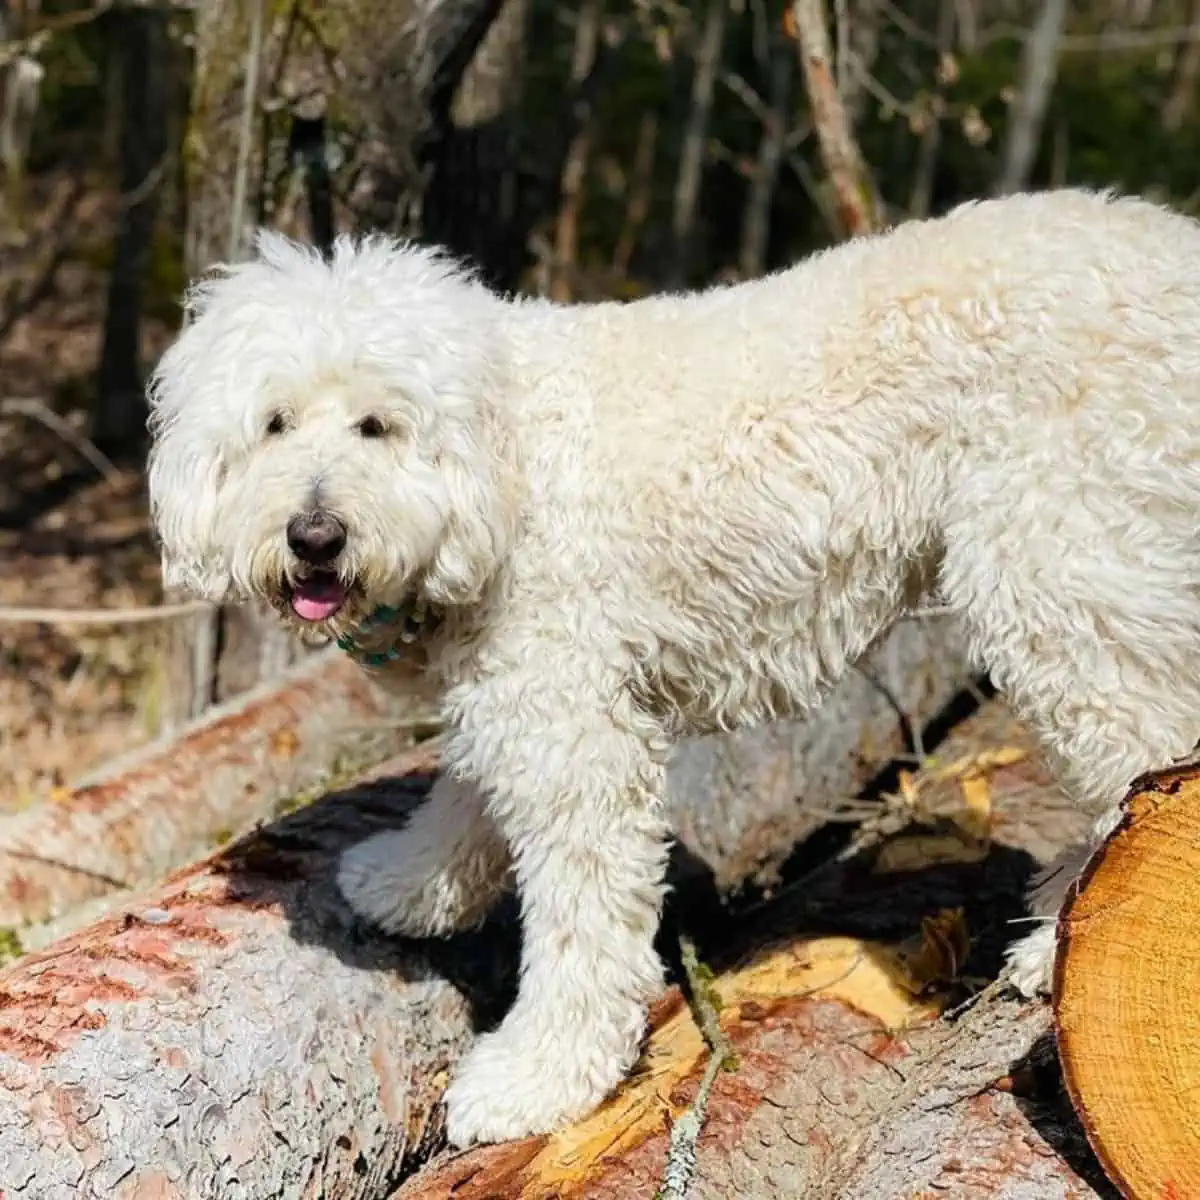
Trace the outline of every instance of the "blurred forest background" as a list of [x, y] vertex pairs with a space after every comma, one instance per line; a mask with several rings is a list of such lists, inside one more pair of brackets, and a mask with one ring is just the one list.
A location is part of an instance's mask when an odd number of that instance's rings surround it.
[[297, 652], [248, 614], [153, 610], [165, 602], [144, 511], [144, 375], [176, 327], [184, 280], [216, 260], [242, 256], [260, 223], [324, 245], [337, 230], [383, 229], [442, 243], [474, 260], [496, 287], [585, 300], [751, 277], [877, 225], [940, 212], [965, 199], [1028, 187], [1087, 184], [1145, 193], [1193, 212], [1200, 204], [1200, 0], [581, 0], [159, 0], [0, 0], [0, 554], [0, 808], [48, 797], [88, 766], [128, 749], [281, 669]]

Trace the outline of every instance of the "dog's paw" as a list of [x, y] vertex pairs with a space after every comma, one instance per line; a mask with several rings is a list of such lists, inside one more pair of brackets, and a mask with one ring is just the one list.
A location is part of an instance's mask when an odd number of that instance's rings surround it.
[[569, 1037], [549, 1037], [530, 1044], [503, 1028], [481, 1037], [460, 1064], [445, 1095], [448, 1140], [456, 1147], [511, 1140], [534, 1134], [549, 1133], [593, 1111], [619, 1083], [623, 1073], [620, 1062], [600, 1062], [594, 1048], [580, 1045], [578, 1054], [573, 1054]]
[[1056, 935], [1054, 923], [1047, 923], [1009, 948], [1006, 955], [1007, 965], [1004, 977], [1024, 998], [1032, 999], [1040, 995], [1049, 995], [1051, 991], [1056, 944]]
[[441, 861], [404, 830], [382, 832], [354, 845], [342, 854], [337, 874], [338, 887], [356, 914], [389, 933], [416, 936], [443, 936], [481, 922], [497, 893], [490, 881], [472, 877], [469, 872], [457, 870], [458, 863]]

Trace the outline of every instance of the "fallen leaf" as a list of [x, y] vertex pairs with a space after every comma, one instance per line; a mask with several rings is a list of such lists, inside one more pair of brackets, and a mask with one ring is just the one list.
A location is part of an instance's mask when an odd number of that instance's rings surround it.
[[961, 778], [959, 784], [965, 806], [965, 811], [956, 815], [955, 820], [971, 838], [984, 839], [989, 838], [992, 821], [992, 806], [990, 786], [984, 774], [971, 774]]
[[1017, 746], [1003, 746], [984, 750], [978, 753], [957, 759], [943, 767], [937, 772], [936, 778], [943, 781], [987, 773], [1025, 760], [1029, 754], [1028, 749]]
[[963, 908], [942, 909], [935, 915], [922, 918], [920, 934], [897, 947], [894, 952], [902, 984], [918, 997], [958, 981], [970, 950], [970, 940]]

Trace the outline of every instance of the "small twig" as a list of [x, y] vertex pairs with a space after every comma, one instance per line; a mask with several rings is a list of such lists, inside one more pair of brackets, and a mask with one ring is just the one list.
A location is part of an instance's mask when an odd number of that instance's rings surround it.
[[173, 618], [211, 609], [211, 604], [201, 601], [151, 606], [134, 607], [123, 609], [67, 609], [0, 606], [0, 624], [13, 624], [28, 623], [58, 625], [82, 625], [137, 624]]
[[905, 710], [894, 692], [885, 682], [866, 667], [860, 664], [855, 668], [873, 685], [888, 702], [904, 725], [908, 727], [909, 739], [912, 751], [920, 763], [925, 763], [926, 753], [918, 720]]
[[0, 402], [0, 416], [18, 416], [38, 422], [55, 434], [73, 449], [110, 483], [120, 480], [120, 473], [114, 462], [89, 440], [40, 400], [32, 399], [11, 399]]
[[0, 849], [0, 854], [21, 861], [26, 861], [54, 868], [59, 868], [66, 872], [87, 877], [114, 889], [129, 889], [133, 885], [128, 881], [93, 869], [52, 857], [21, 850]]
[[662, 1183], [655, 1200], [685, 1200], [689, 1192], [696, 1167], [697, 1141], [703, 1127], [709, 1098], [717, 1077], [723, 1068], [731, 1067], [734, 1059], [732, 1048], [720, 1024], [718, 1011], [711, 994], [711, 983], [697, 953], [694, 943], [688, 934], [680, 934], [679, 942], [683, 967], [687, 978], [693, 1015], [711, 1053], [694, 1099], [674, 1123], [670, 1135], [668, 1157]]

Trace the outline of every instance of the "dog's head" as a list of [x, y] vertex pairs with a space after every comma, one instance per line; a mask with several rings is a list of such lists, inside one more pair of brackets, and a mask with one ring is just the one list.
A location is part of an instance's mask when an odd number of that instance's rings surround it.
[[379, 605], [395, 605], [416, 594], [436, 606], [462, 605], [477, 599], [505, 553], [515, 510], [497, 401], [503, 383], [502, 302], [454, 264], [433, 252], [379, 238], [338, 240], [330, 262], [276, 234], [261, 234], [254, 261], [220, 269], [189, 291], [184, 330], [160, 360], [151, 382], [149, 486], [153, 521], [162, 544], [165, 581], [212, 599], [260, 596], [297, 625], [340, 634]]

